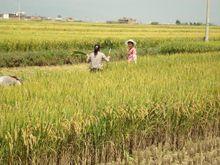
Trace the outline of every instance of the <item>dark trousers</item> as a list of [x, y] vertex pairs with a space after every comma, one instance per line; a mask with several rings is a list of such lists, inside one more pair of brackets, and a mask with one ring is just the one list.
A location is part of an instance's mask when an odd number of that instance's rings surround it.
[[102, 71], [102, 69], [96, 68], [90, 68], [90, 72], [98, 72]]

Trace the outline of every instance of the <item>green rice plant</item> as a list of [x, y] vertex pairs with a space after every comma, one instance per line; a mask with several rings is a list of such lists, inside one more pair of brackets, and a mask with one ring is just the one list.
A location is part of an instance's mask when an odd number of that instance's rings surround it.
[[[194, 41], [202, 40], [204, 33], [204, 27], [184, 26], [167, 26], [159, 25], [161, 26], [138, 25], [113, 25], [103, 24], [81, 23], [64, 23], [42, 22], [34, 22], [32, 21], [28, 22], [6, 21], [1, 21], [0, 29], [1, 33], [0, 40], [1, 38], [0, 49], [2, 51], [24, 51], [39, 50], [40, 48], [44, 50], [55, 48], [58, 49], [65, 49], [73, 46], [77, 48], [79, 46], [83, 46], [85, 50], [85, 48], [89, 48], [96, 42], [102, 42], [104, 46], [109, 43], [111, 43], [111, 46], [118, 47], [128, 38], [132, 38], [136, 39], [141, 47], [146, 46], [146, 44], [151, 45], [150, 47], [159, 41], [175, 40]], [[210, 35], [211, 39], [217, 41], [220, 35], [220, 31], [218, 26], [212, 26]], [[149, 42], [142, 42], [147, 40]]]
[[176, 41], [172, 41], [160, 45], [159, 52], [163, 54], [167, 54], [182, 53], [191, 53], [195, 52], [199, 53], [206, 52], [215, 51], [219, 51], [220, 49], [220, 43], [218, 42], [211, 42], [207, 43], [203, 42], [184, 42]]
[[0, 66], [3, 67], [29, 66], [36, 65], [51, 65], [70, 64], [85, 61], [85, 58], [76, 54], [74, 57], [72, 51], [80, 51], [88, 53], [93, 50], [93, 45], [100, 42], [103, 52], [108, 53], [109, 49], [112, 49], [112, 59], [117, 60], [126, 58], [126, 50], [125, 41], [131, 38], [135, 39], [137, 42], [138, 55], [157, 54], [165, 54], [182, 53], [186, 52], [191, 53], [193, 52], [198, 53], [219, 51], [220, 28], [217, 26], [210, 26], [210, 43], [203, 43], [204, 30], [204, 26], [186, 26], [164, 25], [153, 26], [147, 25], [130, 25], [94, 23], [76, 23], [40, 21], [41, 22], [29, 21], [1, 21], [0, 30]]

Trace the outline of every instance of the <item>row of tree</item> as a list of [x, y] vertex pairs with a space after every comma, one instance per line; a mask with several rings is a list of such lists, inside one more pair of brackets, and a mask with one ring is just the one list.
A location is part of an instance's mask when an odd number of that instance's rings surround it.
[[[206, 25], [204, 23], [200, 22], [181, 22], [180, 20], [176, 20], [175, 24], [178, 25], [190, 25], [197, 26]], [[151, 22], [151, 25], [158, 25], [161, 23], [157, 22]], [[212, 25], [214, 24], [209, 24]]]
[[175, 24], [178, 25], [198, 25], [196, 26], [206, 25], [204, 23], [200, 22], [184, 22], [184, 23], [179, 20], [176, 20]]

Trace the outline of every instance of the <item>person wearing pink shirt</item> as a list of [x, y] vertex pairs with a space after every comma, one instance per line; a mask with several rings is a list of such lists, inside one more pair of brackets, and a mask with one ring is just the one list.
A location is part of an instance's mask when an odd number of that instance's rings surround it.
[[126, 45], [128, 46], [128, 54], [127, 52], [128, 63], [134, 62], [135, 64], [137, 61], [137, 51], [135, 47], [136, 43], [134, 40], [130, 39], [131, 40], [126, 41]]

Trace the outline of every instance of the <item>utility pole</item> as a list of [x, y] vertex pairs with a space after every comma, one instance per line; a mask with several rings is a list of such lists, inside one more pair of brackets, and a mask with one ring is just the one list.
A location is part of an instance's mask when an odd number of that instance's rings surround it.
[[20, 0], [18, 0], [18, 12], [19, 22], [21, 19], [21, 7]]
[[205, 37], [205, 41], [208, 42], [209, 40], [209, 31], [210, 17], [210, 0], [207, 0], [206, 13], [206, 28]]

